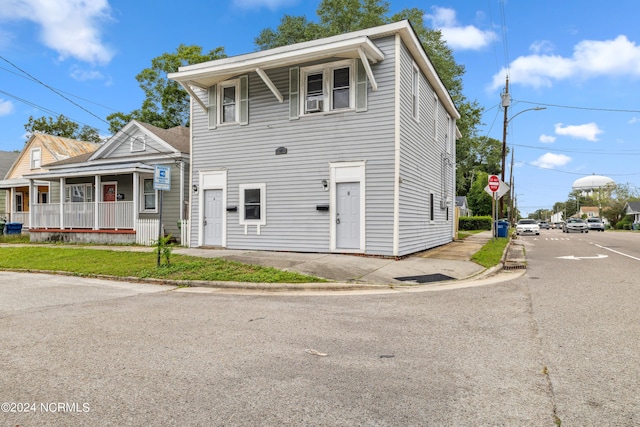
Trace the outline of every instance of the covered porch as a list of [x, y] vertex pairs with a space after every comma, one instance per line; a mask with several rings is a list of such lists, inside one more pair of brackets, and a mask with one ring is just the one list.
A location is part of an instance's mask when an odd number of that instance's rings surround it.
[[[89, 171], [75, 172], [67, 170], [62, 177], [51, 171], [37, 178], [49, 180], [50, 196], [46, 202], [39, 203], [35, 201], [30, 202], [28, 216], [32, 241], [64, 241], [106, 243], [127, 243], [150, 244], [159, 236], [159, 221], [158, 192], [153, 189], [153, 179], [154, 167], [142, 164], [125, 168], [106, 168], [96, 171], [91, 175], [84, 175]], [[30, 182], [29, 188], [35, 187], [35, 180], [29, 176]]]
[[0, 206], [0, 219], [7, 222], [15, 222], [23, 224], [23, 229], [27, 229], [31, 227], [30, 216], [30, 206], [32, 199], [39, 203], [47, 203], [49, 200], [50, 189], [49, 182], [39, 180], [31, 182], [27, 179], [22, 178], [14, 179], [0, 180], [0, 191], [5, 191], [6, 195], [6, 206]]

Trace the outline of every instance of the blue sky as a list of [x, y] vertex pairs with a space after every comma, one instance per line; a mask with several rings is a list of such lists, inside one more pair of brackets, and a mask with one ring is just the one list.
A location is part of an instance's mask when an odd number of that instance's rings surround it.
[[[468, 99], [475, 100], [486, 109], [481, 135], [502, 140], [503, 116], [499, 98], [509, 75], [511, 100], [507, 144], [515, 150], [514, 177], [520, 210], [526, 213], [566, 200], [574, 180], [593, 173], [608, 176], [619, 182], [640, 188], [640, 28], [636, 19], [640, 14], [640, 1], [620, 0], [610, 3], [593, 0], [568, 1], [464, 0], [427, 2], [416, 0], [391, 0], [392, 13], [413, 6], [424, 10], [427, 25], [441, 30], [457, 61], [465, 66], [464, 91]], [[106, 136], [108, 125], [99, 119], [115, 111], [127, 112], [140, 107], [143, 97], [134, 76], [149, 66], [151, 59], [165, 52], [173, 52], [180, 43], [201, 45], [205, 51], [222, 45], [229, 56], [255, 51], [254, 39], [262, 28], [275, 27], [284, 14], [305, 15], [313, 21], [319, 0], [194, 0], [180, 4], [166, 1], [96, 0], [0, 0], [0, 150], [21, 149], [26, 139], [24, 125], [30, 117], [66, 115], [72, 120], [98, 128]], [[540, 105], [547, 110], [520, 112]], [[69, 101], [51, 91], [47, 86], [62, 92]], [[26, 77], [25, 72], [41, 82]]]

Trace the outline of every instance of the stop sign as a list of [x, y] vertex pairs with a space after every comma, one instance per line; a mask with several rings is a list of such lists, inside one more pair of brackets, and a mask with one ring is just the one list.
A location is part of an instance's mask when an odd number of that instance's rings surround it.
[[496, 175], [489, 175], [488, 180], [488, 184], [489, 188], [492, 192], [496, 192], [499, 190], [500, 184], [500, 180], [498, 176]]

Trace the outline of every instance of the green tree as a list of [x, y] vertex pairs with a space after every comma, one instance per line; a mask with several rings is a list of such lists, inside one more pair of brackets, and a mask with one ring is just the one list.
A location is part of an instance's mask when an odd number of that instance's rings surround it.
[[55, 120], [51, 117], [41, 117], [36, 119], [32, 116], [29, 116], [28, 123], [24, 125], [26, 132], [30, 135], [34, 133], [40, 133], [90, 142], [101, 142], [101, 138], [97, 129], [87, 125], [81, 126], [63, 115], [59, 115]]
[[203, 54], [201, 46], [180, 44], [174, 53], [165, 53], [152, 59], [150, 68], [143, 69], [136, 77], [145, 95], [141, 108], [132, 111], [128, 113], [119, 112], [111, 114], [107, 118], [110, 124], [109, 129], [112, 133], [116, 133], [127, 123], [133, 119], [165, 129], [180, 125], [189, 126], [189, 95], [178, 83], [167, 79], [167, 74], [178, 71], [179, 67], [227, 57], [222, 46]]
[[494, 138], [482, 137], [476, 137], [472, 138], [463, 138], [457, 141], [456, 190], [458, 195], [467, 195], [478, 172], [482, 171], [491, 174], [499, 175], [501, 168], [501, 142]]
[[628, 201], [636, 201], [640, 196], [640, 190], [636, 187], [628, 183], [625, 184], [607, 185], [606, 187], [596, 190], [594, 196], [598, 202], [602, 216], [607, 219], [613, 227], [626, 216], [625, 206]]
[[488, 174], [482, 171], [478, 171], [471, 187], [467, 195], [467, 200], [470, 208], [474, 215], [480, 216], [491, 215], [492, 213], [493, 198], [484, 190], [488, 183]]
[[[482, 107], [475, 101], [470, 101], [464, 96], [462, 79], [465, 69], [463, 65], [456, 63], [453, 53], [442, 38], [441, 32], [427, 27], [424, 21], [425, 12], [418, 8], [404, 9], [390, 16], [389, 2], [377, 0], [322, 0], [316, 11], [319, 23], [310, 22], [305, 16], [296, 17], [285, 15], [276, 29], [263, 29], [255, 40], [256, 46], [261, 50], [284, 46], [290, 44], [367, 28], [406, 19], [410, 21], [426, 53], [460, 113], [461, 117], [457, 124], [462, 136], [457, 142], [456, 154], [457, 158], [457, 194], [466, 195], [470, 188], [479, 165], [485, 171], [496, 173], [501, 169], [495, 170], [493, 161], [501, 156], [501, 144], [494, 144], [495, 140], [488, 141], [484, 138], [478, 138], [477, 129], [481, 123]], [[480, 163], [484, 160], [491, 162], [487, 164]], [[486, 149], [493, 153], [488, 154]]]

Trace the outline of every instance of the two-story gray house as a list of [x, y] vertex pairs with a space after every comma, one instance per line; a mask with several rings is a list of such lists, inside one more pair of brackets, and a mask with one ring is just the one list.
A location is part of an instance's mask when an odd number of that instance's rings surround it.
[[178, 82], [191, 94], [191, 205], [190, 246], [283, 251], [353, 253], [389, 256], [402, 256], [451, 242], [454, 234], [455, 150], [459, 114], [407, 20], [369, 29], [258, 52], [183, 67], [168, 77]]

